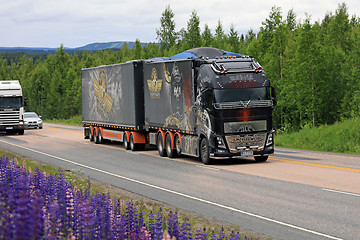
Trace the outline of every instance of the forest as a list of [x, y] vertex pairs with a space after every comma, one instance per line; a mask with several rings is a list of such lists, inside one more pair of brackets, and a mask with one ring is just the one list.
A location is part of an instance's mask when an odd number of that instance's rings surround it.
[[293, 10], [283, 14], [281, 8], [274, 6], [267, 17], [257, 31], [251, 29], [245, 34], [241, 34], [235, 30], [235, 25], [231, 25], [230, 29], [225, 30], [220, 19], [214, 31], [206, 24], [201, 30], [200, 19], [196, 11], [191, 12], [186, 28], [176, 32], [174, 13], [168, 5], [160, 18], [160, 27], [156, 30], [157, 42], [141, 45], [140, 40], [136, 39], [135, 46], [131, 49], [125, 44], [120, 51], [104, 50], [93, 52], [87, 50], [70, 54], [66, 53], [62, 44], [54, 54], [44, 56], [14, 53], [0, 54], [0, 79], [18, 79], [22, 83], [24, 95], [27, 99], [26, 111], [35, 111], [45, 119], [64, 119], [81, 114], [81, 69], [95, 66], [119, 63], [135, 59], [146, 59], [162, 56], [170, 56], [188, 49], [203, 46], [214, 47], [251, 56], [255, 58], [263, 67], [272, 84], [276, 88], [278, 103], [274, 111], [274, 124], [276, 129], [284, 131], [296, 131], [305, 127], [313, 127], [330, 124], [347, 119], [359, 117], [360, 113], [360, 19], [356, 16], [350, 16], [346, 4], [342, 2], [334, 12], [328, 12], [321, 20], [313, 21], [309, 15], [304, 19], [298, 19]]

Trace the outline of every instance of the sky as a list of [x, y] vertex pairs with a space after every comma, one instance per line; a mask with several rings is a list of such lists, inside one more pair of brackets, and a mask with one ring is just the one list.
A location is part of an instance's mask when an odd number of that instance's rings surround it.
[[345, 2], [348, 8], [349, 15], [360, 17], [360, 0], [258, 0], [252, 1], [246, 0], [0, 0], [0, 47], [42, 47], [57, 48], [62, 44], [66, 47], [73, 48], [96, 42], [133, 41], [138, 39], [142, 42], [157, 42], [156, 29], [160, 29], [160, 18], [168, 4], [175, 15], [174, 19], [177, 31], [186, 27], [191, 14], [195, 10], [200, 19], [201, 32], [207, 23], [213, 33], [220, 19], [226, 34], [229, 30], [231, 25], [240, 33], [246, 34], [248, 30], [253, 29], [256, 33], [270, 13], [272, 6], [280, 7], [284, 20], [290, 8], [297, 14], [297, 20], [301, 21], [306, 18], [306, 14], [311, 17], [312, 22], [321, 21], [328, 12], [335, 13], [339, 4]]

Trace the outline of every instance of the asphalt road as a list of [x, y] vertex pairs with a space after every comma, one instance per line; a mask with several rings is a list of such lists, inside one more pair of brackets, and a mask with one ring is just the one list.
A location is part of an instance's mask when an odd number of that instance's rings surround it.
[[24, 136], [0, 134], [0, 148], [54, 165], [66, 169], [79, 169], [91, 177], [132, 192], [213, 218], [231, 223], [277, 239], [360, 239], [360, 155], [334, 154], [276, 148], [276, 152], [266, 163], [256, 163], [250, 159], [219, 160], [216, 165], [204, 166], [196, 158], [181, 158], [171, 159], [158, 157], [157, 151], [152, 150], [137, 152], [125, 151], [121, 145], [112, 143], [97, 145], [83, 138], [82, 128], [52, 124], [45, 124], [42, 130], [26, 130]]

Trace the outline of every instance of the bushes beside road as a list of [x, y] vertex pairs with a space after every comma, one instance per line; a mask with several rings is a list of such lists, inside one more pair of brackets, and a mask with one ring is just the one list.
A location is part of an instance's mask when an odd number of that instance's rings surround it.
[[297, 132], [289, 133], [278, 133], [275, 138], [275, 145], [281, 147], [309, 150], [342, 153], [356, 154], [360, 154], [360, 118], [356, 118], [352, 119], [346, 120], [336, 123], [332, 125], [327, 125], [321, 126], [317, 128], [312, 128], [306, 127], [301, 130]]

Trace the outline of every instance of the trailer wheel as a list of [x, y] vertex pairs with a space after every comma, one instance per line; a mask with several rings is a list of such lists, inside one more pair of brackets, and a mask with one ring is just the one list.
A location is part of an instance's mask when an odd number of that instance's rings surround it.
[[159, 155], [162, 157], [166, 156], [166, 153], [163, 145], [163, 141], [162, 134], [160, 133], [158, 133], [157, 138], [157, 147]]
[[208, 140], [206, 138], [202, 138], [201, 140], [200, 147], [200, 155], [199, 153], [201, 161], [206, 165], [212, 164], [210, 163], [213, 161], [211, 161], [209, 153], [209, 147]]
[[96, 144], [100, 144], [103, 143], [103, 138], [101, 134], [101, 129], [98, 129], [98, 133], [96, 137], [95, 142]]
[[131, 150], [132, 151], [136, 151], [137, 150], [137, 146], [134, 142], [133, 136], [131, 133], [130, 138], [129, 147]]
[[170, 134], [167, 134], [165, 140], [165, 145], [166, 153], [169, 158], [171, 158], [175, 157], [175, 152], [173, 148], [172, 147], [172, 143]]
[[174, 141], [175, 143], [176, 153], [179, 157], [181, 154], [181, 143], [179, 135], [175, 135], [175, 139]]
[[130, 149], [130, 145], [127, 139], [127, 135], [126, 132], [123, 136], [123, 144], [125, 149], [128, 150]]
[[256, 162], [263, 162], [267, 161], [268, 157], [269, 156], [256, 156], [254, 157]]
[[90, 130], [89, 137], [90, 141], [94, 141], [94, 134], [95, 136], [94, 132], [95, 130], [94, 128], [92, 132], [90, 128]]

